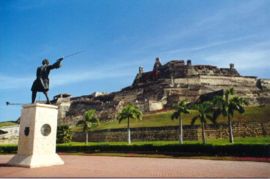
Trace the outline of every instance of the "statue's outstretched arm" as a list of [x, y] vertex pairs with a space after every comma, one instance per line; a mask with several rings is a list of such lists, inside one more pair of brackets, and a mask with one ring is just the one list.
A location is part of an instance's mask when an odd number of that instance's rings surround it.
[[61, 62], [62, 62], [64, 58], [59, 58], [55, 63], [49, 66], [50, 70], [52, 69], [56, 69], [61, 67]]

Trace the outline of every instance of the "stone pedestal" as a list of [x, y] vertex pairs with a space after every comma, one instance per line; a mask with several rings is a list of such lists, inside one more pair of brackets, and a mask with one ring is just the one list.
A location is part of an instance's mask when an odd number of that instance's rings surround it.
[[18, 147], [18, 153], [7, 163], [10, 165], [20, 166], [33, 168], [38, 167], [50, 166], [55, 165], [60, 165], [64, 164], [63, 160], [56, 154], [56, 141], [57, 123], [58, 107], [53, 105], [39, 104], [34, 104], [24, 105], [22, 111], [20, 122], [19, 140]]

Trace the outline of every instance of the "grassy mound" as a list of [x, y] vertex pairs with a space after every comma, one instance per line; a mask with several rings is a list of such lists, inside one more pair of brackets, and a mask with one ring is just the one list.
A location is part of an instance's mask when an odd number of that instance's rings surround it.
[[[171, 110], [169, 111], [161, 112], [144, 114], [143, 119], [144, 120], [131, 120], [131, 128], [148, 127], [156, 127], [173, 126], [177, 126], [179, 121], [175, 120], [171, 120], [171, 114], [174, 112]], [[254, 106], [246, 107], [246, 112], [243, 114], [235, 113], [234, 120], [234, 122], [262, 122], [262, 123], [270, 121], [270, 105], [266, 105], [268, 106]], [[113, 129], [122, 128], [126, 128], [128, 122], [124, 121], [123, 121], [119, 124], [120, 123], [116, 120], [112, 120], [112, 121], [105, 122], [101, 122], [99, 126], [95, 128], [91, 129], [94, 131], [96, 130]], [[190, 110], [190, 114], [184, 114], [183, 117], [183, 124], [186, 125], [190, 125], [191, 121], [191, 119], [198, 113], [195, 111]], [[227, 119], [221, 116], [218, 119], [218, 123], [222, 124], [226, 124], [227, 123]], [[75, 127], [73, 131], [80, 131], [80, 128]], [[195, 124], [199, 124], [198, 120]]]
[[9, 121], [7, 122], [0, 122], [0, 127], [11, 126], [18, 124], [17, 123]]

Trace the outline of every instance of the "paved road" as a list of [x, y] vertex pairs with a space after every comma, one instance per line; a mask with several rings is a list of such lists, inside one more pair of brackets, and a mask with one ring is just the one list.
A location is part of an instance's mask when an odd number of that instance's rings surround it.
[[177, 159], [155, 158], [122, 157], [85, 156], [67, 155], [61, 155], [61, 158], [65, 161], [65, 165], [32, 169], [28, 168], [14, 167], [6, 166], [6, 164], [13, 155], [0, 155], [0, 177], [270, 177], [270, 163], [239, 161], [224, 161], [212, 160], [190, 159]]

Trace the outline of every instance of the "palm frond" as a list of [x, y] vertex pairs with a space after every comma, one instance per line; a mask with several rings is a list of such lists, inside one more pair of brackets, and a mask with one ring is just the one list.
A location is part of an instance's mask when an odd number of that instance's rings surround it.
[[85, 124], [85, 120], [79, 120], [76, 124], [76, 126], [86, 125]]
[[186, 114], [189, 114], [190, 113], [186, 107], [185, 110], [184, 108], [182, 112]]
[[120, 113], [117, 117], [117, 119], [119, 122], [120, 124], [122, 120], [127, 119], [127, 117], [123, 114]]
[[223, 112], [219, 109], [217, 109], [213, 111], [213, 115], [212, 118], [216, 120], [218, 119], [218, 118], [222, 113]]
[[175, 110], [173, 114], [172, 113], [171, 118], [172, 120], [177, 119], [181, 116], [182, 113], [187, 113], [185, 114], [189, 113], [188, 109], [188, 105], [186, 100], [181, 100], [183, 101], [180, 101], [177, 103], [173, 105], [174, 110]]
[[76, 125], [78, 126], [82, 126], [83, 130], [83, 131], [87, 131], [92, 127], [97, 124], [99, 124], [99, 120], [96, 115], [96, 111], [93, 109], [91, 109], [87, 111], [84, 114], [84, 118], [85, 119], [78, 121]]
[[177, 111], [175, 112], [171, 115], [171, 120], [177, 119], [179, 117], [179, 113]]
[[208, 120], [209, 119], [215, 126], [217, 124], [217, 120], [214, 118], [213, 117], [213, 116], [207, 114], [206, 116]]
[[119, 120], [119, 124], [122, 120], [127, 119], [134, 119], [138, 120], [136, 119], [142, 120], [143, 113], [142, 115], [142, 113], [138, 107], [131, 104], [128, 104], [118, 113], [117, 118], [118, 122]]
[[196, 121], [199, 117], [199, 115], [196, 116], [191, 119], [191, 125], [193, 126]]

